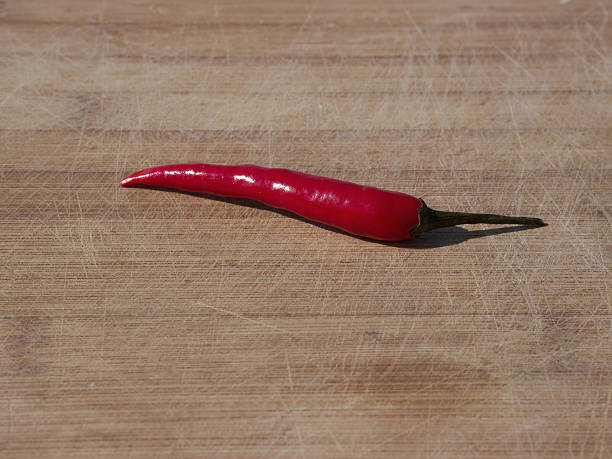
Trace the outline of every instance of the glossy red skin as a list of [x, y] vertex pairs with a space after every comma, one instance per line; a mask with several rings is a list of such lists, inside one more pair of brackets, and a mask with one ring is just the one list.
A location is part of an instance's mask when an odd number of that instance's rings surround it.
[[237, 198], [251, 199], [273, 207], [289, 211], [311, 220], [326, 224], [356, 235], [384, 241], [399, 241], [412, 239], [411, 231], [419, 225], [419, 211], [422, 202], [410, 195], [323, 177], [310, 175], [285, 169], [273, 169], [250, 165], [231, 166], [204, 164], [177, 164], [150, 168], [134, 173], [120, 182], [122, 186], [144, 185]]

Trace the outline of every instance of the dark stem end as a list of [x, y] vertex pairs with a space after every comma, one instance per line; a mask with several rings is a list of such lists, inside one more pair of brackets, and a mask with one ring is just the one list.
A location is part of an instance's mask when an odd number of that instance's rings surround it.
[[540, 218], [526, 217], [518, 217], [492, 214], [470, 213], [441, 211], [435, 210], [428, 207], [422, 199], [420, 199], [422, 206], [419, 210], [420, 224], [412, 231], [412, 235], [415, 236], [434, 229], [447, 227], [464, 224], [476, 224], [480, 223], [495, 224], [511, 224], [541, 226], [547, 226]]

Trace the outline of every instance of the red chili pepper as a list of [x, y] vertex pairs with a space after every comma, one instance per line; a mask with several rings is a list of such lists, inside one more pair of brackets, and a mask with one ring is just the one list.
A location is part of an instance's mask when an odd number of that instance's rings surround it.
[[228, 166], [205, 164], [178, 164], [144, 169], [120, 181], [122, 186], [152, 186], [236, 198], [246, 198], [292, 212], [306, 218], [338, 228], [355, 235], [386, 241], [399, 241], [411, 239], [428, 230], [460, 224], [485, 223], [504, 224], [546, 225], [541, 219], [522, 217], [437, 211], [427, 207], [423, 200], [405, 194], [297, 172], [285, 169], [272, 169], [249, 165]]

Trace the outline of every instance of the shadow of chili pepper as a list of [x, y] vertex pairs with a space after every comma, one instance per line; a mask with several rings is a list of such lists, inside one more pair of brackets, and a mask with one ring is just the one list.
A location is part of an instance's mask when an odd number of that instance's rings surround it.
[[534, 226], [524, 225], [509, 226], [482, 230], [467, 230], [458, 226], [429, 231], [412, 240], [393, 242], [375, 240], [351, 234], [329, 225], [311, 220], [286, 210], [273, 207], [251, 200], [225, 197], [202, 193], [183, 191], [160, 187], [145, 185], [138, 185], [133, 187], [184, 194], [215, 201], [227, 203], [276, 213], [286, 217], [316, 226], [325, 230], [341, 234], [372, 243], [400, 248], [413, 249], [429, 249], [455, 245], [471, 239], [527, 230], [536, 228]]
[[459, 244], [468, 240], [478, 238], [534, 229], [536, 227], [528, 225], [517, 225], [515, 226], [494, 228], [482, 230], [468, 230], [460, 226], [452, 227], [441, 230], [433, 230], [420, 235], [413, 240], [404, 241], [397, 243], [389, 242], [384, 244], [396, 247], [416, 249], [431, 249]]

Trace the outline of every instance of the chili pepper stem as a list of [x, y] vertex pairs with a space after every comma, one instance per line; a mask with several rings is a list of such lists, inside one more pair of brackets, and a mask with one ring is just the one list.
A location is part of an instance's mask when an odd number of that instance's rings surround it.
[[512, 224], [542, 226], [547, 224], [540, 219], [531, 217], [517, 217], [493, 214], [440, 211], [429, 208], [421, 198], [422, 207], [419, 211], [420, 219], [420, 225], [411, 233], [415, 236], [430, 230], [464, 224], [476, 224], [480, 223], [497, 224]]

